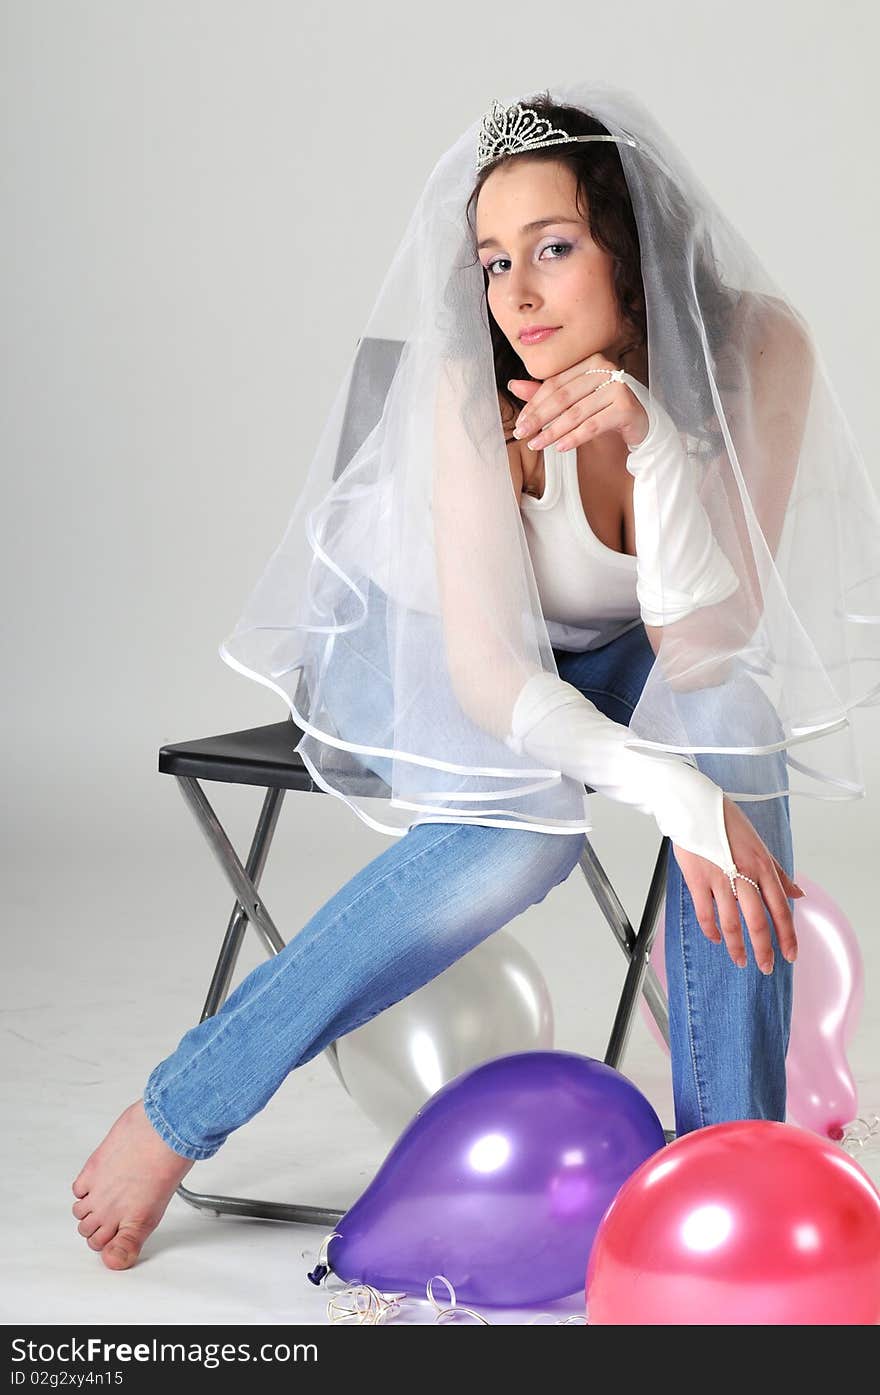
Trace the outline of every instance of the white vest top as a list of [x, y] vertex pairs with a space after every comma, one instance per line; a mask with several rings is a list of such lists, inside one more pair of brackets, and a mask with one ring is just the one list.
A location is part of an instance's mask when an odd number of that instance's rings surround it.
[[578, 484], [576, 447], [561, 452], [551, 443], [544, 448], [545, 486], [540, 499], [525, 493], [520, 496], [520, 510], [551, 645], [563, 649], [583, 650], [597, 648], [642, 622], [636, 593], [637, 559], [608, 547], [593, 532], [584, 513]]

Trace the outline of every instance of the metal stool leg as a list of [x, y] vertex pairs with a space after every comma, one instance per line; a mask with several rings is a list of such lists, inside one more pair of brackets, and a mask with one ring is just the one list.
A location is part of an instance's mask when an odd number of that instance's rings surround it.
[[[273, 838], [285, 791], [275, 787], [267, 787], [245, 868], [241, 863], [203, 790], [195, 778], [178, 776], [177, 783], [233, 888], [236, 897], [200, 1020], [215, 1014], [226, 1000], [248, 922], [252, 922], [269, 954], [277, 954], [286, 946], [257, 892]], [[345, 1213], [337, 1209], [196, 1192], [180, 1183], [176, 1194], [197, 1209], [210, 1212], [332, 1227]]]
[[[627, 973], [604, 1060], [607, 1064], [618, 1070], [628, 1041], [640, 992], [644, 992], [648, 1006], [668, 1046], [669, 1040], [668, 1000], [648, 958], [655, 936], [666, 887], [668, 860], [669, 838], [665, 835], [661, 841], [637, 936], [588, 838], [579, 864], [598, 904], [628, 960]], [[676, 1137], [675, 1130], [663, 1130], [667, 1143]]]

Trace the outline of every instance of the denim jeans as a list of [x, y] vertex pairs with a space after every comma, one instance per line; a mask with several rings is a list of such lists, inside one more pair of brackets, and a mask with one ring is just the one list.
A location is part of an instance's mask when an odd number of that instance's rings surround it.
[[[231, 1132], [263, 1109], [290, 1071], [310, 1061], [329, 1045], [421, 987], [563, 882], [578, 864], [585, 834], [556, 834], [469, 824], [421, 823], [399, 837], [340, 888], [289, 940], [284, 950], [256, 967], [232, 992], [217, 1013], [185, 1032], [176, 1049], [150, 1072], [143, 1095], [146, 1117], [175, 1152], [195, 1161], [213, 1156]], [[785, 1120], [786, 1090], [785, 1060], [790, 1028], [794, 966], [783, 959], [767, 912], [776, 963], [768, 976], [758, 969], [741, 913], [748, 967], [736, 967], [723, 944], [711, 943], [700, 929], [689, 893], [670, 844], [664, 932], [670, 1023], [670, 1047], [676, 1135], [727, 1120], [754, 1118]], [[560, 676], [578, 688], [608, 717], [627, 725], [655, 657], [641, 624], [599, 648], [581, 653], [554, 650]], [[788, 795], [740, 805], [771, 852], [793, 874]], [[731, 771], [725, 761], [738, 761], [731, 788], [743, 793], [749, 758], [702, 754], [695, 756], [699, 768], [722, 785]], [[736, 718], [735, 686], [718, 688], [718, 710], [706, 709], [717, 731]], [[784, 751], [753, 759], [778, 761], [782, 789], [786, 787]]]

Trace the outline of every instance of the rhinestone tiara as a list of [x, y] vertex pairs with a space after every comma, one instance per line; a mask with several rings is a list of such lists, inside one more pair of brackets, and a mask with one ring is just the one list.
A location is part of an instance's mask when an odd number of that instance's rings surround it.
[[484, 167], [501, 156], [564, 143], [588, 141], [610, 141], [628, 144], [638, 149], [637, 141], [628, 137], [601, 133], [581, 135], [573, 135], [553, 126], [536, 112], [518, 102], [506, 106], [495, 98], [481, 125], [479, 133], [476, 170], [480, 172]]

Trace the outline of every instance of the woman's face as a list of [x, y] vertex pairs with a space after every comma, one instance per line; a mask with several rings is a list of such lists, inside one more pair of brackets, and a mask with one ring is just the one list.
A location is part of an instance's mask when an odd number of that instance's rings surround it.
[[[542, 380], [599, 351], [616, 362], [625, 337], [612, 284], [612, 257], [594, 242], [576, 204], [577, 181], [573, 172], [563, 163], [521, 157], [490, 173], [479, 193], [476, 210], [476, 228], [480, 259], [488, 274], [487, 303], [499, 327], [522, 360], [531, 378]], [[522, 332], [532, 326], [552, 327], [555, 332], [531, 344], [519, 338]]]

